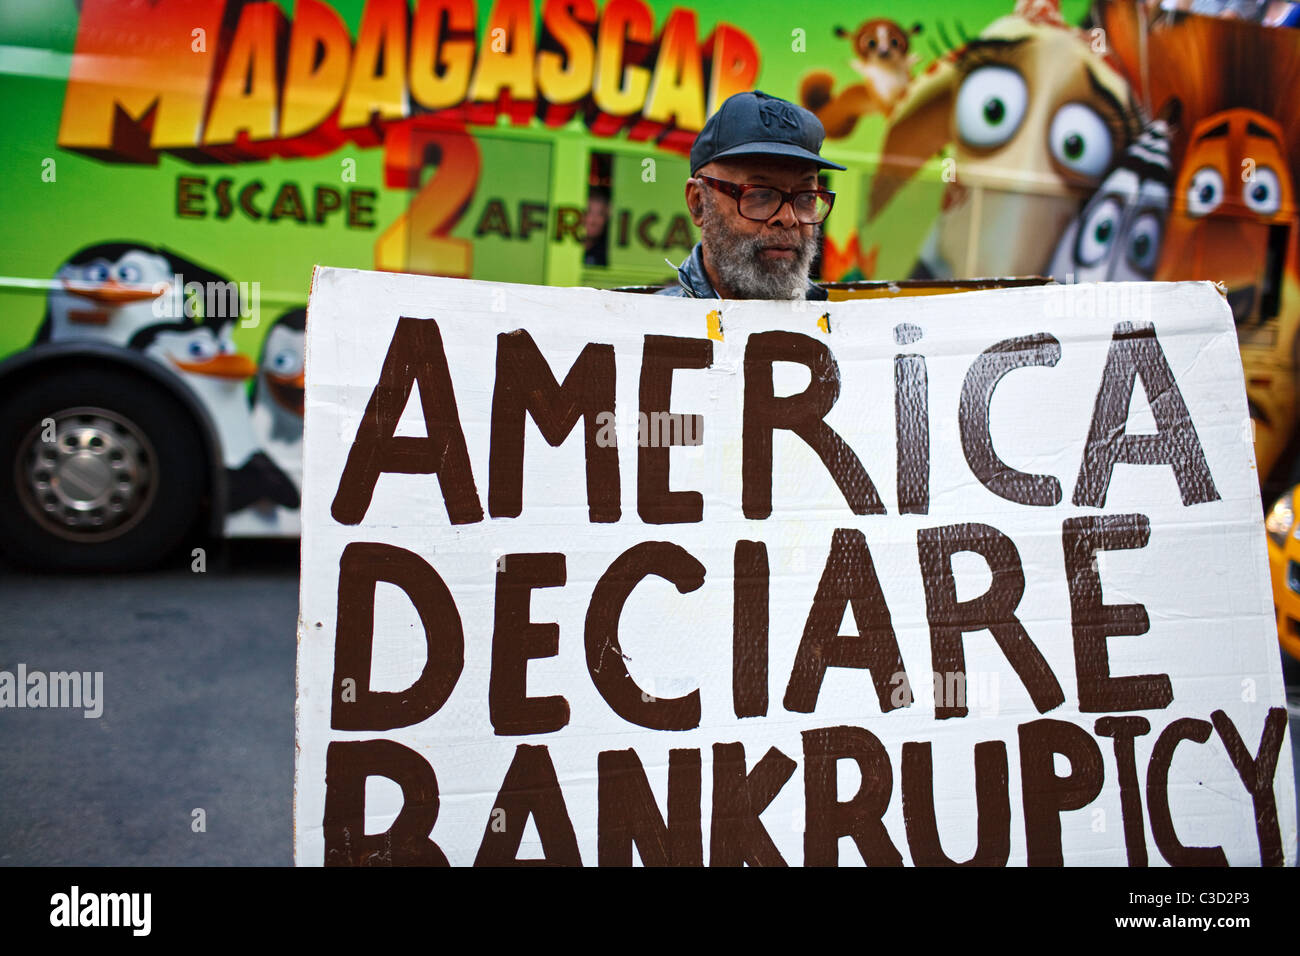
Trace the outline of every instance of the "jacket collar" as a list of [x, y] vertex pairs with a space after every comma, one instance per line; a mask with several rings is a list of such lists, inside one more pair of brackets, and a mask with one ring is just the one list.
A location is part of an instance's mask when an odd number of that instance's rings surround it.
[[[702, 243], [697, 242], [690, 254], [677, 271], [679, 285], [683, 291], [683, 296], [695, 298], [720, 298], [716, 290], [712, 287], [702, 261]], [[827, 290], [809, 280], [805, 295], [806, 300], [824, 300], [828, 298]]]
[[709, 281], [702, 260], [702, 243], [697, 242], [689, 255], [677, 270], [678, 282], [685, 296], [695, 298], [719, 298], [718, 294]]

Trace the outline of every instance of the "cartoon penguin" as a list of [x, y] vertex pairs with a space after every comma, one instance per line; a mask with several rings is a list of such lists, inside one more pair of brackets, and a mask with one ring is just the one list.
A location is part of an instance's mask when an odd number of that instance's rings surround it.
[[1158, 263], [1173, 184], [1173, 173], [1170, 155], [1171, 124], [1177, 119], [1177, 108], [1150, 122], [1107, 173], [1099, 187], [1070, 224], [1058, 244], [1049, 271], [1055, 280], [1068, 282], [1117, 281], [1150, 281]]
[[[259, 369], [253, 392], [251, 415], [254, 432], [267, 456], [300, 490], [302, 485], [303, 448], [305, 307], [284, 312], [273, 324], [264, 341], [258, 364]], [[297, 519], [296, 515], [264, 515], [268, 532], [291, 527]]]
[[81, 249], [59, 268], [47, 300], [47, 311], [33, 343], [72, 341], [94, 341], [126, 347], [134, 336], [148, 326], [184, 318], [184, 283], [224, 283], [215, 273], [172, 252], [143, 244], [119, 241], [97, 244]]
[[176, 272], [166, 256], [147, 246], [121, 242], [92, 245], [81, 250], [59, 268], [47, 300], [46, 315], [36, 337], [37, 342], [88, 340], [124, 346], [139, 329], [159, 322], [162, 314], [159, 308]]
[[296, 509], [301, 501], [296, 486], [262, 451], [253, 432], [244, 385], [258, 370], [250, 358], [237, 352], [231, 337], [233, 321], [228, 320], [219, 325], [212, 323], [194, 324], [183, 322], [156, 324], [137, 333], [128, 344], [178, 374], [209, 412], [220, 438], [228, 482], [228, 513], [233, 513], [263, 501]]
[[259, 361], [258, 375], [252, 398], [252, 411], [255, 429], [264, 446], [272, 444], [285, 444], [295, 447], [299, 456], [303, 432], [304, 384], [305, 307], [284, 312], [273, 324], [264, 341]]

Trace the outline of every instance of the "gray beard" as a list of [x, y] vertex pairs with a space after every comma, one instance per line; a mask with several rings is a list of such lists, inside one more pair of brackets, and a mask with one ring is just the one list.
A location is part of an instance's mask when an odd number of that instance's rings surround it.
[[[820, 225], [814, 228], [813, 236], [804, 239], [797, 230], [774, 230], [760, 237], [738, 236], [728, 230], [713, 201], [709, 199], [705, 204], [701, 227], [702, 242], [708, 251], [708, 261], [722, 283], [735, 297], [755, 299], [804, 299], [811, 268], [820, 240]], [[794, 258], [763, 261], [760, 254], [768, 245], [790, 245], [796, 248]]]

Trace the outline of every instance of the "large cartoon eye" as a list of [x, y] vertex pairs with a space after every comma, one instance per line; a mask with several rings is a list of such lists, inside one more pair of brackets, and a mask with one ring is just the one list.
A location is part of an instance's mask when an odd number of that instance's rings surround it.
[[117, 275], [120, 280], [127, 283], [139, 283], [142, 278], [142, 272], [139, 267], [131, 264], [123, 264], [117, 268]]
[[1080, 265], [1092, 267], [1107, 257], [1119, 231], [1122, 219], [1122, 209], [1117, 200], [1108, 198], [1096, 206], [1088, 215], [1080, 227], [1077, 243], [1076, 257]]
[[1207, 215], [1219, 206], [1223, 198], [1224, 190], [1222, 177], [1216, 168], [1205, 166], [1195, 172], [1189, 186], [1187, 196], [1187, 213], [1194, 218]]
[[1155, 213], [1145, 213], [1138, 217], [1130, 231], [1128, 239], [1127, 259], [1132, 268], [1147, 276], [1153, 274], [1161, 243], [1161, 220]]
[[1052, 120], [1049, 132], [1049, 144], [1053, 157], [1070, 170], [1092, 178], [1100, 177], [1108, 167], [1113, 153], [1112, 136], [1106, 123], [1094, 109], [1079, 103], [1067, 103], [1058, 110]]
[[101, 262], [96, 262], [86, 267], [84, 274], [87, 280], [93, 282], [102, 282], [107, 281], [111, 273], [109, 266], [105, 263]]
[[296, 374], [301, 368], [301, 360], [295, 349], [284, 349], [277, 352], [271, 359], [270, 365], [274, 372], [281, 375]]
[[956, 118], [958, 134], [965, 143], [977, 147], [997, 146], [1009, 140], [1016, 131], [1025, 115], [1028, 101], [1028, 90], [1024, 80], [1018, 71], [1009, 67], [992, 65], [975, 68], [963, 81], [956, 100]]
[[1281, 202], [1281, 192], [1279, 180], [1274, 170], [1269, 167], [1257, 167], [1252, 181], [1243, 183], [1243, 198], [1247, 206], [1253, 211], [1261, 215], [1271, 216], [1278, 212]]

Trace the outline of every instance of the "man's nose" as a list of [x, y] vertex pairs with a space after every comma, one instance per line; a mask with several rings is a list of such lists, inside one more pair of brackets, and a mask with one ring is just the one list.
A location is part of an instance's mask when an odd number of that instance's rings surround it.
[[767, 224], [784, 228], [793, 228], [799, 225], [791, 200], [787, 200], [782, 202], [781, 206], [770, 216]]

